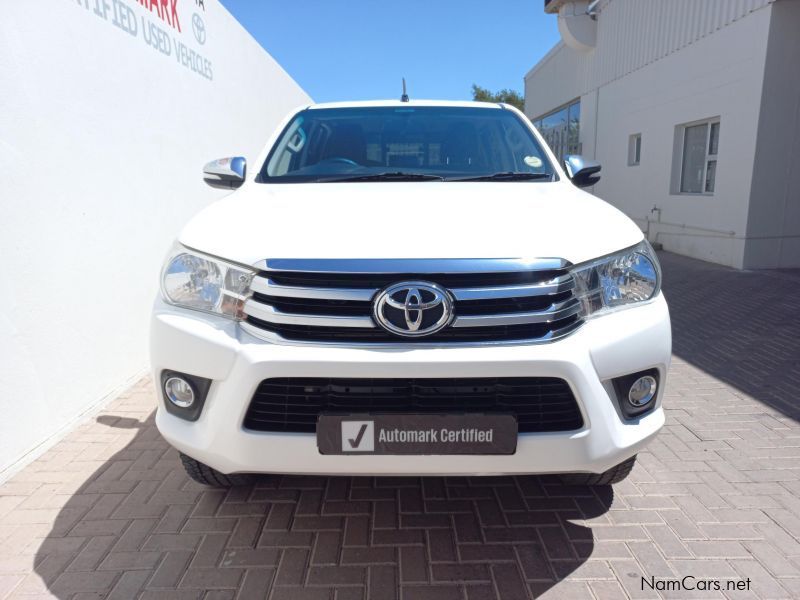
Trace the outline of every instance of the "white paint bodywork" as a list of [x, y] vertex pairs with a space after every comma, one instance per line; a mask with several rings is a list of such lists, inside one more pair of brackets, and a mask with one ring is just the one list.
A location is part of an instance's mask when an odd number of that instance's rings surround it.
[[[178, 239], [186, 246], [250, 266], [266, 258], [458, 258], [559, 257], [578, 263], [631, 246], [642, 240], [641, 230], [618, 210], [577, 188], [564, 178], [556, 183], [506, 182], [380, 182], [265, 185], [251, 182], [238, 192], [204, 210], [185, 227]], [[398, 206], [407, 207], [405, 222], [390, 220], [387, 216]]]
[[[665, 378], [671, 351], [669, 316], [662, 294], [651, 301], [590, 320], [576, 332], [553, 343], [461, 347], [359, 346], [276, 343], [252, 336], [233, 320], [178, 308], [156, 300], [151, 327], [151, 360], [157, 385], [163, 368], [185, 372], [214, 380], [199, 421], [191, 423], [169, 414], [160, 402], [156, 421], [164, 437], [179, 450], [225, 473], [236, 472], [391, 474], [480, 474], [603, 471], [637, 453], [656, 434], [665, 421], [658, 394], [656, 410], [635, 421], [622, 421], [610, 396], [610, 378], [656, 367]], [[240, 190], [200, 212], [182, 231], [178, 240], [187, 247], [249, 266], [273, 258], [563, 258], [578, 264], [634, 245], [643, 239], [639, 228], [618, 210], [573, 186], [556, 164], [557, 182], [378, 182], [310, 184], [260, 184], [253, 180], [267, 154], [265, 149]], [[259, 382], [269, 377], [413, 377], [550, 376], [563, 378], [571, 384], [584, 416], [585, 427], [574, 433], [520, 434], [517, 452], [511, 456], [365, 456], [320, 456], [313, 434], [252, 432], [242, 429], [245, 412]], [[406, 207], [407, 221], [395, 220], [397, 206]], [[485, 105], [486, 110], [514, 110], [496, 105]]]

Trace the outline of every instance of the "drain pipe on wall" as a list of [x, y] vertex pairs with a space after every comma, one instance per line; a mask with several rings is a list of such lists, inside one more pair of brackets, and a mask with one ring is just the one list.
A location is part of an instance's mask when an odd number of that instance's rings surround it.
[[[721, 234], [716, 236], [705, 235], [701, 233], [694, 234], [690, 233], [682, 233], [678, 235], [683, 235], [699, 237], [733, 237], [737, 235], [735, 231], [717, 229], [691, 225], [684, 223], [676, 223], [661, 220], [662, 209], [655, 204], [649, 214], [643, 219], [646, 224], [644, 233], [647, 240], [650, 241], [655, 250], [663, 250], [663, 244], [657, 240], [660, 234], [670, 235], [670, 232], [656, 231], [653, 239], [651, 241], [651, 224], [701, 231], [710, 233]], [[653, 212], [658, 214], [656, 221], [651, 219]]]
[[[649, 215], [645, 217], [646, 227], [645, 236], [648, 241], [650, 240], [650, 228], [651, 220]], [[658, 212], [657, 222], [660, 223], [661, 221], [661, 208], [656, 205], [654, 205], [650, 212], [651, 216], [654, 212]], [[662, 250], [663, 246], [661, 243], [654, 240], [652, 245], [655, 250]]]

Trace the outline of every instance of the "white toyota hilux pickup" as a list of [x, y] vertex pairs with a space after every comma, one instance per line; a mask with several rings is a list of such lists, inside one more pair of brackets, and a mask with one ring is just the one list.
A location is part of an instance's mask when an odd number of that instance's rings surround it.
[[203, 169], [207, 184], [237, 190], [203, 210], [184, 227], [165, 262], [152, 318], [151, 358], [159, 400], [156, 423], [164, 438], [179, 451], [189, 476], [205, 484], [225, 486], [247, 483], [254, 474], [447, 475], [558, 474], [573, 483], [601, 485], [618, 482], [630, 472], [637, 454], [665, 424], [661, 403], [671, 351], [671, 329], [658, 260], [639, 228], [619, 210], [579, 188], [595, 184], [601, 165], [572, 155], [561, 164], [525, 116], [508, 105], [466, 102], [386, 101], [311, 105], [289, 114], [251, 170], [242, 156], [213, 161]]

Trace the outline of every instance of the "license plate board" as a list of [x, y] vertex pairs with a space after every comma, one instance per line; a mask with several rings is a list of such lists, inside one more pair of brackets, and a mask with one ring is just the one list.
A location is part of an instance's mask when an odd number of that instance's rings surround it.
[[320, 414], [317, 423], [317, 444], [320, 453], [326, 455], [481, 455], [514, 454], [516, 450], [518, 429], [516, 416], [506, 414], [410, 414]]

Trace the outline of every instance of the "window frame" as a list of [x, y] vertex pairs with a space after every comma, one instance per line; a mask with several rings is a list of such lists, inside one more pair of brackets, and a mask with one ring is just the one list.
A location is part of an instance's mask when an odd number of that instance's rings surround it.
[[[580, 114], [582, 97], [578, 96], [534, 118], [530, 119], [533, 125], [542, 136], [549, 147], [560, 163], [562, 163], [567, 155], [574, 154], [582, 154], [581, 127], [581, 121]], [[561, 112], [565, 110], [566, 116], [566, 120], [562, 138], [559, 139], [557, 146], [551, 145], [550, 141], [541, 126], [545, 119]], [[572, 112], [576, 106], [578, 107], [577, 134], [577, 139], [574, 144], [570, 144], [570, 125]], [[564, 153], [562, 157], [562, 150]]]
[[[721, 129], [721, 116], [716, 116], [676, 125], [675, 150], [673, 157], [674, 175], [671, 195], [692, 196], [714, 196], [716, 189], [716, 181], [719, 163], [718, 157], [719, 149], [719, 133]], [[705, 140], [705, 150], [701, 183], [702, 191], [696, 192], [683, 191], [682, 187], [684, 171], [685, 143], [687, 128], [706, 125]], [[709, 165], [711, 161], [715, 162], [714, 179], [712, 192], [706, 190]], [[710, 154], [711, 146], [711, 133], [714, 124], [718, 125], [716, 154]]]
[[634, 133], [629, 136], [628, 151], [628, 166], [639, 166], [641, 162], [642, 133]]

